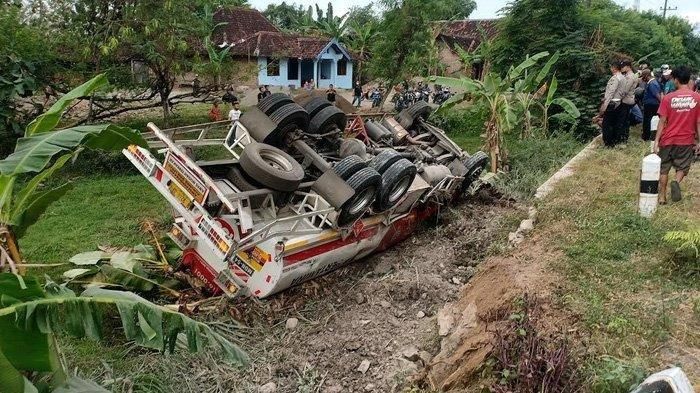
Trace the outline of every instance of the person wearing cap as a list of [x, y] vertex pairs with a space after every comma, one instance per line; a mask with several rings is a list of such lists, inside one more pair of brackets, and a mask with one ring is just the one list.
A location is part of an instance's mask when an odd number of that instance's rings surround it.
[[610, 65], [610, 70], [612, 75], [606, 86], [603, 100], [596, 118], [602, 121], [601, 125], [602, 129], [602, 138], [606, 147], [613, 147], [618, 142], [624, 122], [623, 113], [621, 109], [625, 77], [621, 74], [621, 65], [619, 61], [613, 61]]
[[647, 69], [642, 71], [642, 80], [646, 82], [646, 86], [644, 90], [642, 101], [643, 109], [642, 138], [645, 141], [649, 141], [656, 136], [652, 135], [651, 126], [651, 120], [657, 114], [663, 93], [662, 88], [658, 80], [653, 77], [651, 71]]
[[700, 94], [692, 91], [689, 86], [691, 72], [686, 66], [680, 66], [672, 71], [672, 78], [678, 90], [664, 96], [658, 111], [660, 119], [654, 145], [654, 153], [658, 154], [661, 159], [661, 174], [659, 184], [659, 204], [666, 204], [666, 193], [669, 174], [671, 168], [675, 168], [675, 178], [671, 183], [671, 195], [672, 201], [677, 202], [682, 198], [680, 184], [689, 171], [695, 154], [700, 152]]
[[673, 79], [672, 78], [672, 70], [670, 69], [665, 69], [662, 74], [665, 82], [664, 85], [664, 94], [668, 94], [673, 92], [676, 91], [677, 87], [676, 87]]
[[622, 83], [622, 101], [621, 108], [623, 119], [623, 123], [620, 134], [618, 136], [618, 143], [627, 143], [629, 138], [630, 118], [630, 114], [633, 108], [636, 104], [635, 97], [635, 91], [639, 83], [638, 79], [632, 68], [632, 62], [628, 60], [624, 60], [620, 62], [621, 67], [621, 71], [624, 76]]

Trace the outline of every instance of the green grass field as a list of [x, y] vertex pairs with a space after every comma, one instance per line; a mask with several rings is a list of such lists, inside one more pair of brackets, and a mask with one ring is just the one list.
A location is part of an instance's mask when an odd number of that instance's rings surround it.
[[637, 212], [638, 176], [642, 157], [648, 153], [648, 144], [634, 141], [624, 150], [597, 149], [591, 158], [582, 163], [575, 175], [567, 179], [539, 206], [542, 235], [552, 247], [563, 252], [564, 257], [556, 262], [552, 268], [563, 276], [557, 296], [562, 306], [579, 320], [573, 328], [590, 338], [584, 344], [589, 355], [588, 374], [594, 383], [594, 392], [626, 392], [627, 388], [648, 372], [660, 370], [669, 364], [680, 365], [699, 382], [698, 359], [685, 349], [700, 346], [700, 281], [697, 261], [674, 258], [674, 248], [661, 240], [666, 231], [697, 229], [700, 224], [700, 177], [695, 170], [684, 185], [685, 199], [679, 203], [661, 207], [652, 220], [641, 218]]

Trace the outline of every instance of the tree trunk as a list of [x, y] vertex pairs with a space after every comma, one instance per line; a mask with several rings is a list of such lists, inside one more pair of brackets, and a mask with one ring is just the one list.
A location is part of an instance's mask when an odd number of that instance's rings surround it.
[[[4, 244], [8, 252], [11, 259], [18, 265], [22, 264], [23, 260], [20, 252], [16, 237], [10, 226], [4, 225], [0, 225], [0, 245]], [[25, 267], [18, 266], [18, 270], [20, 274], [24, 274]]]

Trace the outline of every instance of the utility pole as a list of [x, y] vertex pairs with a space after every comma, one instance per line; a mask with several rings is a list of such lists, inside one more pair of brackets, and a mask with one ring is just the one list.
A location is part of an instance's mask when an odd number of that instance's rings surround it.
[[664, 7], [660, 9], [663, 11], [663, 19], [667, 18], [666, 17], [667, 11], [673, 11], [678, 9], [678, 7], [669, 7], [668, 4], [668, 0], [664, 0]]

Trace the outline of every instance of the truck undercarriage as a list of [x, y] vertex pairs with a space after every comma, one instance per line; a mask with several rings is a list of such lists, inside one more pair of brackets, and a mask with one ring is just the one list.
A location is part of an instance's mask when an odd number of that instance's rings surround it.
[[[352, 261], [386, 249], [410, 236], [423, 220], [438, 213], [440, 207], [462, 197], [487, 164], [487, 156], [481, 152], [471, 155], [463, 151], [440, 129], [426, 121], [433, 108], [422, 101], [393, 117], [385, 115], [347, 115], [324, 99], [309, 97], [295, 101], [283, 94], [273, 94], [245, 112], [237, 122], [221, 122], [164, 130], [149, 123], [149, 132], [144, 134], [152, 150], [133, 145], [122, 152], [173, 207], [175, 220], [169, 235], [183, 251], [183, 264], [214, 293], [224, 293], [229, 296], [244, 295], [262, 298], [326, 273]], [[222, 146], [226, 154], [216, 159], [196, 159], [197, 149]]]

